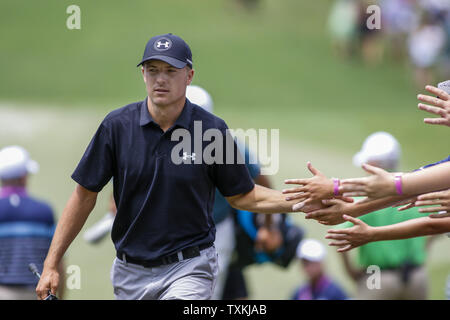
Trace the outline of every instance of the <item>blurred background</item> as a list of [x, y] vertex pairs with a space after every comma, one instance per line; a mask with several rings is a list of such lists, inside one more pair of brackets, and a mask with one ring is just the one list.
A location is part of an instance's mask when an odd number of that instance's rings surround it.
[[[230, 128], [249, 128], [280, 129], [280, 171], [270, 178], [276, 189], [284, 189], [284, 178], [311, 177], [305, 162], [310, 161], [328, 176], [349, 177], [364, 175], [362, 171], [352, 165], [352, 158], [368, 135], [376, 131], [387, 131], [396, 137], [402, 146], [402, 171], [408, 171], [447, 157], [450, 145], [448, 127], [424, 125], [423, 120], [427, 115], [418, 109], [416, 95], [425, 92], [424, 86], [450, 79], [450, 28], [449, 1], [390, 0], [382, 1], [323, 0], [319, 1], [217, 0], [132, 1], [128, 2], [44, 0], [40, 1], [2, 0], [0, 6], [0, 147], [15, 144], [25, 147], [40, 165], [41, 171], [31, 178], [30, 194], [50, 201], [58, 217], [75, 185], [70, 176], [100, 122], [109, 111], [147, 97], [138, 64], [149, 37], [170, 32], [182, 37], [192, 47], [195, 75], [193, 83], [206, 89], [213, 96], [216, 114], [227, 122]], [[66, 263], [81, 267], [81, 290], [67, 290], [67, 299], [113, 299], [109, 273], [115, 253], [111, 240], [95, 246], [89, 245], [79, 235], [66, 254]], [[250, 267], [245, 270], [251, 299], [288, 299], [295, 287], [305, 279], [298, 263], [294, 261], [287, 270], [268, 264]], [[444, 299], [446, 279], [450, 270], [450, 241], [443, 235], [431, 245], [426, 264], [430, 280], [430, 299]], [[327, 270], [351, 295], [355, 285], [345, 274], [340, 258], [333, 248], [328, 247]], [[325, 241], [326, 227], [304, 219], [302, 214], [291, 214], [292, 219], [307, 231], [308, 236]], [[99, 220], [107, 210], [111, 186], [100, 194], [99, 200], [84, 229]], [[381, 7], [381, 30], [367, 30], [365, 21], [370, 16], [365, 10], [372, 3]], [[81, 30], [68, 30], [66, 8], [74, 3], [81, 8]]]

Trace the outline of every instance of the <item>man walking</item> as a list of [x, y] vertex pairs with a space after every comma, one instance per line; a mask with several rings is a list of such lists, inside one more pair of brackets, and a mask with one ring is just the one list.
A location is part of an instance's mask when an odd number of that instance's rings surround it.
[[198, 137], [209, 133], [219, 142], [229, 141], [228, 128], [224, 121], [190, 102], [185, 98], [186, 88], [191, 82], [194, 74], [191, 50], [184, 40], [172, 34], [165, 34], [149, 39], [140, 65], [148, 96], [142, 101], [133, 103], [112, 112], [103, 120], [72, 176], [77, 184], [61, 216], [44, 267], [41, 279], [36, 289], [39, 298], [44, 298], [48, 290], [55, 291], [59, 283], [59, 274], [56, 267], [61, 258], [82, 227], [95, 205], [97, 195], [108, 181], [113, 178], [114, 196], [117, 206], [117, 212], [111, 236], [118, 254], [112, 269], [112, 280], [116, 299], [210, 299], [213, 290], [217, 273], [217, 255], [214, 247], [215, 229], [212, 216], [215, 188], [219, 189], [233, 207], [254, 212], [267, 213], [290, 212], [295, 201], [287, 201], [281, 192], [255, 185], [242, 161], [237, 161], [239, 156], [235, 142], [228, 148], [224, 146], [213, 151], [215, 162], [203, 161], [201, 156], [210, 146], [202, 139], [199, 152], [195, 141], [183, 141], [183, 149], [178, 142], [183, 134]]

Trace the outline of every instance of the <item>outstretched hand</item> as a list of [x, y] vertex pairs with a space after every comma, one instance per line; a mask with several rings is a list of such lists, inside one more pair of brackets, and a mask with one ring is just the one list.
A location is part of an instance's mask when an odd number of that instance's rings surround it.
[[315, 219], [320, 223], [324, 225], [334, 225], [339, 224], [345, 221], [343, 217], [344, 213], [349, 213], [352, 207], [353, 199], [351, 198], [341, 197], [338, 199], [328, 199], [320, 201], [325, 207], [306, 213], [305, 218], [308, 219]]
[[376, 199], [394, 195], [396, 195], [396, 190], [394, 180], [394, 174], [388, 172], [380, 168], [363, 163], [362, 168], [371, 175], [367, 177], [347, 179], [341, 180], [341, 185], [339, 188], [339, 192], [345, 196], [353, 197], [360, 196], [365, 196], [371, 199]]
[[443, 90], [430, 85], [426, 86], [426, 90], [434, 95], [434, 97], [426, 95], [420, 94], [417, 97], [420, 101], [431, 104], [432, 106], [426, 104], [420, 103], [418, 104], [418, 108], [422, 110], [438, 116], [440, 117], [435, 118], [424, 118], [424, 122], [428, 124], [436, 124], [441, 125], [450, 126], [450, 95]]
[[333, 197], [333, 181], [329, 179], [322, 173], [318, 170], [312, 166], [311, 162], [308, 162], [307, 165], [308, 170], [314, 175], [312, 178], [304, 179], [291, 179], [285, 180], [285, 184], [296, 184], [301, 186], [289, 189], [285, 189], [281, 192], [284, 194], [293, 194], [286, 197], [286, 201], [295, 200], [301, 200], [293, 206], [293, 210], [295, 211], [301, 208], [306, 205], [310, 204], [318, 200], [327, 199]]
[[372, 241], [373, 237], [373, 227], [369, 226], [361, 220], [350, 216], [344, 215], [343, 219], [350, 222], [354, 224], [354, 226], [350, 228], [342, 229], [334, 229], [328, 230], [328, 235], [324, 238], [334, 240], [328, 244], [331, 246], [335, 246], [340, 247], [336, 250], [339, 252], [345, 252], [365, 244]]
[[450, 189], [442, 191], [434, 192], [418, 196], [416, 203], [415, 201], [415, 206], [430, 206], [428, 207], [419, 209], [419, 212], [424, 213], [433, 213], [428, 217], [437, 218], [446, 217], [450, 216]]
[[415, 207], [415, 202], [417, 201], [417, 197], [415, 196], [413, 196], [413, 197], [399, 201], [391, 207], [400, 207], [396, 210], [401, 211], [407, 210], [414, 207]]

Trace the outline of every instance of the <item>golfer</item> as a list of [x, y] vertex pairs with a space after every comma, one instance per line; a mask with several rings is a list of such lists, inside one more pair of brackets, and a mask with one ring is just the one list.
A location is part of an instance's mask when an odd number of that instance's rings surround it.
[[[286, 201], [283, 193], [254, 184], [243, 161], [239, 161], [237, 146], [218, 148], [213, 152], [215, 161], [202, 161], [201, 153], [210, 147], [211, 141], [202, 141], [200, 153], [195, 144], [198, 134], [202, 136], [213, 131], [216, 141], [226, 142], [229, 136], [225, 122], [186, 99], [186, 88], [192, 81], [194, 74], [191, 50], [184, 40], [172, 34], [165, 34], [151, 38], [145, 48], [143, 59], [139, 64], [148, 95], [144, 100], [127, 105], [108, 114], [100, 125], [72, 176], [77, 184], [59, 220], [36, 292], [40, 299], [45, 298], [49, 289], [53, 294], [60, 284], [57, 266], [69, 246], [81, 229], [95, 205], [98, 193], [113, 177], [113, 189], [117, 212], [112, 231], [112, 237], [117, 253], [111, 272], [111, 276], [115, 297], [119, 299], [209, 299], [212, 294], [218, 269], [216, 249], [213, 244], [215, 239], [215, 229], [212, 213], [216, 186], [233, 207], [253, 212], [266, 213], [290, 212], [297, 201]], [[191, 142], [182, 141], [184, 148], [179, 148], [182, 134], [194, 137]]]

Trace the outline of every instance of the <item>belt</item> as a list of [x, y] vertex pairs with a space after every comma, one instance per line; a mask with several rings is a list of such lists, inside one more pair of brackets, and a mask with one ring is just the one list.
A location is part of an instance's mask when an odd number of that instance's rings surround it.
[[124, 262], [128, 262], [134, 264], [140, 265], [147, 268], [157, 267], [163, 265], [175, 263], [183, 260], [192, 258], [200, 256], [200, 251], [210, 247], [214, 244], [212, 243], [202, 244], [198, 246], [189, 247], [182, 250], [173, 254], [161, 257], [156, 259], [150, 260], [143, 260], [134, 258], [129, 256], [122, 252], [117, 251], [117, 258]]

